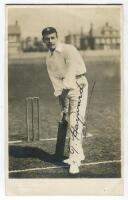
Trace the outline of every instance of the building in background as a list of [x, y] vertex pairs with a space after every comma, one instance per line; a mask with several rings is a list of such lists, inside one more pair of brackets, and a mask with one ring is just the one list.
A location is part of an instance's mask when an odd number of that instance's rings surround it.
[[18, 21], [16, 21], [15, 24], [11, 25], [8, 26], [8, 52], [9, 56], [12, 56], [20, 53], [21, 52], [34, 52], [47, 51], [46, 45], [42, 44], [42, 40], [40, 38], [40, 40], [36, 37], [33, 38], [29, 36], [25, 38], [26, 39], [21, 38], [21, 33], [20, 24], [19, 26]]
[[116, 29], [111, 26], [107, 23], [105, 25], [96, 29], [93, 28], [93, 24], [91, 24], [90, 29], [88, 33], [83, 33], [83, 31], [81, 28], [81, 33], [79, 34], [68, 34], [65, 38], [65, 42], [68, 43], [72, 44], [78, 48], [78, 49], [83, 50], [89, 49], [93, 50], [98, 49], [119, 49], [120, 47], [120, 34], [119, 30]]
[[8, 54], [11, 55], [19, 53], [21, 50], [21, 32], [19, 24], [18, 26], [18, 21], [15, 21], [17, 22], [13, 25], [9, 25], [8, 28]]
[[75, 34], [77, 33], [71, 34], [70, 33], [66, 36], [65, 37], [65, 41], [67, 44], [71, 44], [77, 47], [77, 49], [81, 49], [82, 44], [81, 43], [82, 41], [81, 40], [84, 36], [85, 41], [87, 37], [88, 36], [84, 33], [83, 32], [83, 27], [81, 27], [81, 29], [80, 33]]
[[[83, 28], [82, 26], [80, 32], [81, 33], [72, 33], [74, 34], [69, 33], [69, 34], [65, 36], [65, 42], [69, 44], [72, 44], [77, 47], [77, 49], [81, 50], [85, 50], [89, 49], [91, 50], [104, 49], [119, 49], [120, 47], [120, 34], [119, 30], [118, 30], [106, 23], [105, 25], [100, 27], [96, 29], [95, 30], [92, 23], [90, 26], [90, 30], [86, 33], [84, 33]], [[21, 32], [20, 27], [18, 23], [18, 21], [16, 21], [14, 25], [9, 25], [8, 28], [8, 51], [9, 55], [15, 55], [19, 53], [20, 52], [40, 52], [47, 51], [47, 47], [42, 42], [42, 40], [36, 37], [33, 38], [29, 36], [25, 38], [26, 39], [21, 38]]]
[[42, 43], [42, 40], [37, 37], [32, 38], [32, 37], [29, 36], [27, 37], [23, 40], [21, 42], [22, 51], [25, 52], [40, 52], [47, 51], [47, 50], [46, 46]]

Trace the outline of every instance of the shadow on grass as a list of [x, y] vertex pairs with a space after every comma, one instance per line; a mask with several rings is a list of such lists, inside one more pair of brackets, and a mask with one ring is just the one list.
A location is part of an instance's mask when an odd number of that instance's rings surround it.
[[62, 158], [61, 160], [54, 155], [56, 154], [50, 154], [39, 148], [30, 146], [24, 146], [14, 145], [10, 145], [9, 148], [9, 153], [10, 157], [17, 158], [22, 158], [20, 162], [16, 162], [15, 160], [15, 166], [16, 168], [20, 166], [21, 168], [21, 162], [24, 162], [22, 163], [24, 166], [25, 162], [25, 159], [30, 158], [32, 161], [32, 166], [35, 161], [34, 159], [38, 159], [42, 161], [47, 162], [54, 164], [58, 166], [68, 166], [65, 168], [55, 168], [54, 170], [46, 171], [44, 173], [41, 171], [32, 172], [32, 171], [16, 173], [9, 174], [9, 178], [120, 178], [121, 176], [121, 163], [111, 163], [100, 165], [81, 166], [80, 169], [80, 173], [76, 174], [69, 174], [69, 172], [68, 165], [67, 165], [63, 163], [62, 165]]
[[66, 158], [67, 157], [58, 157], [58, 155], [54, 154], [50, 154], [41, 149], [36, 147], [26, 146], [11, 145], [10, 147], [9, 145], [9, 156], [11, 156], [17, 158], [37, 158], [41, 160], [42, 161], [52, 163], [59, 165], [63, 164], [62, 163], [62, 160]]

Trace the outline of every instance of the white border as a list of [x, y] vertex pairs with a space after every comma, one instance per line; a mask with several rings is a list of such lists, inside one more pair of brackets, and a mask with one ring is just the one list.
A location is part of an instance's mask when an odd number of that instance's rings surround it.
[[[4, 133], [4, 104], [4, 83], [5, 69], [4, 71], [5, 64], [4, 55], [5, 37], [5, 33], [4, 29], [5, 25], [5, 15], [4, 10], [5, 4], [41, 4], [60, 3], [78, 3], [97, 4], [111, 4], [115, 3], [115, 4], [119, 3], [124, 5], [124, 43], [125, 47], [124, 52], [124, 91], [125, 89], [124, 98], [124, 153], [125, 151], [124, 164], [125, 162], [124, 168], [125, 188], [125, 196], [123, 199], [127, 196], [128, 196], [128, 94], [128, 82], [127, 84], [128, 76], [128, 70], [127, 66], [128, 62], [127, 60], [128, 52], [128, 45], [126, 45], [128, 42], [128, 1], [122, 0], [102, 0], [98, 1], [94, 0], [84, 0], [84, 3], [82, 0], [76, 1], [59, 1], [37, 0], [19, 0], [15, 1], [9, 0], [11, 1], [4, 0], [6, 1], [0, 2], [0, 20], [2, 27], [0, 35], [0, 42], [1, 46], [0, 49], [0, 59], [1, 63], [0, 64], [0, 90], [2, 93], [2, 95], [0, 99], [0, 145], [1, 149], [0, 158], [0, 163], [2, 163], [2, 167], [0, 164], [0, 172], [2, 179], [0, 177], [0, 193], [1, 197], [5, 197], [4, 192], [5, 194], [4, 187], [5, 182], [4, 179], [4, 164], [3, 166], [4, 160]], [[91, 197], [91, 198], [86, 196], [87, 199], [99, 199], [100, 197]], [[119, 199], [123, 197], [110, 197], [112, 199], [118, 198]], [[109, 199], [109, 197], [101, 197], [103, 199]], [[11, 198], [15, 200], [15, 197]], [[32, 200], [35, 197], [31, 197]]]

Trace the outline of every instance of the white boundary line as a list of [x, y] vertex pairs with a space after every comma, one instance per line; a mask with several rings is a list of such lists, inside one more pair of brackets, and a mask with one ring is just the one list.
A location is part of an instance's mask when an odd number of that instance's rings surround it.
[[[41, 138], [40, 139], [39, 141], [56, 141], [58, 139], [56, 138], [43, 138], [45, 139]], [[16, 140], [14, 141], [10, 141], [7, 143], [12, 144], [18, 143], [25, 142], [27, 141], [20, 140]], [[88, 133], [86, 137], [87, 138], [89, 138], [93, 136], [91, 133]], [[67, 140], [69, 137], [66, 137]], [[85, 136], [84, 137], [85, 139]], [[33, 142], [33, 141], [32, 140], [32, 142]]]
[[21, 140], [17, 140], [15, 141], [10, 141], [7, 143], [11, 144], [18, 143], [24, 142]]
[[[62, 168], [66, 168], [70, 166], [68, 166], [64, 165], [66, 166], [62, 165], [60, 166], [53, 166], [49, 167], [35, 168], [26, 169], [20, 170], [13, 170], [9, 171], [9, 174], [16, 173], [25, 172], [34, 171], [39, 170], [37, 171], [42, 170], [57, 169]], [[115, 163], [119, 163], [122, 161], [120, 160], [109, 160], [107, 161], [103, 161], [97, 162], [87, 163], [81, 164], [81, 166], [85, 166], [96, 165], [102, 164]]]

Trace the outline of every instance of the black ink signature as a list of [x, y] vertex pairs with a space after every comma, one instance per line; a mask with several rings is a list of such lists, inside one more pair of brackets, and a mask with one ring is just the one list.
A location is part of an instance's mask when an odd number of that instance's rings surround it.
[[[74, 140], [75, 139], [79, 140], [79, 138], [77, 137], [79, 133], [78, 134], [79, 122], [82, 123], [83, 126], [85, 126], [85, 125], [84, 121], [83, 123], [79, 116], [80, 115], [79, 112], [79, 108], [80, 106], [83, 93], [83, 91], [84, 87], [82, 85], [82, 87], [77, 83], [78, 86], [80, 90], [80, 94], [78, 98], [77, 110], [76, 117], [76, 123], [75, 127], [71, 126], [70, 130], [72, 134], [72, 139]], [[72, 145], [70, 148], [70, 153], [73, 154], [74, 152], [78, 153], [74, 147]]]

